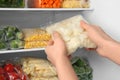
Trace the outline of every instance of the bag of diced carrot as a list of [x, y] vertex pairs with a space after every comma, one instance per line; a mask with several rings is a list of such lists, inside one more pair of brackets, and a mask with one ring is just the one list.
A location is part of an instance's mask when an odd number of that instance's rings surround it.
[[61, 8], [62, 4], [62, 0], [29, 0], [28, 3], [28, 7], [35, 8]]

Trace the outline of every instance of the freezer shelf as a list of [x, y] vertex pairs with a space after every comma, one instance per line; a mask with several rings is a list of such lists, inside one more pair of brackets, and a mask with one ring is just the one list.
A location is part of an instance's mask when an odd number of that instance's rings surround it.
[[0, 8], [1, 11], [80, 11], [89, 10], [87, 11], [92, 10], [94, 9], [92, 8], [53, 8], [55, 9], [51, 8]]
[[[20, 8], [8, 8], [6, 7], [6, 8], [3, 8], [1, 6], [0, 11], [2, 10], [2, 11], [84, 11], [84, 10], [93, 10], [93, 4], [92, 4], [92, 0], [89, 0], [89, 8], [87, 7], [86, 8], [79, 8], [79, 7], [77, 8], [76, 6], [75, 8], [71, 8], [71, 7], [70, 8], [68, 7], [68, 8], [34, 8], [34, 7], [29, 7], [30, 5], [28, 4], [28, 0], [24, 0], [25, 2], [24, 2], [25, 4], [24, 4], [24, 7], [20, 7]], [[33, 1], [32, 4], [33, 4]], [[84, 0], [83, 1], [84, 1]], [[85, 0], [86, 1], [86, 0]], [[67, 4], [66, 4], [67, 5]]]
[[32, 49], [26, 49], [14, 50], [9, 50], [5, 51], [7, 50], [0, 51], [0, 54], [11, 53], [24, 52], [25, 52], [38, 51], [45, 50], [45, 48], [34, 48]]

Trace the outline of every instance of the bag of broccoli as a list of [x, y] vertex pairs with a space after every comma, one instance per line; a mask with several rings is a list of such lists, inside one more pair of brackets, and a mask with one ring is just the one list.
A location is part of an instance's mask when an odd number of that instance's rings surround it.
[[8, 47], [6, 43], [7, 42], [1, 41], [0, 41], [0, 50], [4, 50], [8, 49]]
[[72, 61], [72, 65], [79, 79], [80, 80], [92, 80], [93, 76], [92, 71], [93, 73], [93, 71], [89, 64], [88, 65], [88, 61], [82, 58], [77, 57], [73, 57], [75, 58], [72, 58], [71, 63]]
[[24, 42], [20, 40], [16, 39], [17, 40], [13, 40], [9, 42], [10, 48], [11, 49], [19, 49], [24, 48]]
[[16, 39], [22, 40], [24, 37], [23, 32], [22, 34], [22, 30], [21, 32], [17, 27], [13, 26], [7, 26], [4, 28], [5, 34], [5, 39], [6, 41], [10, 41]]

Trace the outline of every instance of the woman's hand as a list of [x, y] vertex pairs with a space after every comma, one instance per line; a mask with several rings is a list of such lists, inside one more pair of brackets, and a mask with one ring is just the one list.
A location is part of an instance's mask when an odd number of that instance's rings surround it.
[[[100, 46], [101, 43], [102, 42], [106, 40], [113, 41], [113, 39], [108, 35], [98, 26], [93, 25], [85, 23], [84, 21], [81, 21], [81, 27], [83, 27], [88, 33], [89, 38], [99, 46]], [[100, 43], [98, 43], [99, 41]]]
[[101, 55], [110, 59], [118, 64], [120, 64], [120, 43], [114, 40], [103, 31], [100, 27], [93, 25], [88, 24], [83, 21], [81, 21], [81, 25], [87, 32], [89, 37], [97, 46], [96, 51]]
[[55, 66], [57, 62], [58, 64], [59, 62], [62, 58], [67, 57], [67, 49], [64, 41], [60, 35], [59, 33], [55, 32], [54, 31], [52, 38], [53, 36], [53, 40], [50, 40], [48, 43], [48, 45], [45, 50], [48, 58]]
[[49, 59], [56, 68], [59, 80], [78, 80], [77, 75], [75, 73], [73, 68], [67, 55], [67, 49], [64, 41], [60, 35], [59, 33], [55, 32], [53, 34], [53, 40], [49, 41], [48, 45], [45, 50], [48, 58], [48, 61]]
[[84, 21], [81, 21], [81, 27], [83, 27], [87, 32], [89, 37], [97, 46], [96, 50], [100, 55], [105, 56], [105, 52], [103, 52], [103, 49], [107, 41], [115, 41], [109, 36], [98, 26], [93, 25], [85, 23]]

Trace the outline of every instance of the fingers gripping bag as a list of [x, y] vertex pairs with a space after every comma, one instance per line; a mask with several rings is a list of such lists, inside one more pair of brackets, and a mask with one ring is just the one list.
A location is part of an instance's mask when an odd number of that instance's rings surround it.
[[84, 48], [82, 47], [89, 48], [95, 48], [96, 46], [89, 38], [86, 31], [80, 26], [80, 22], [81, 20], [86, 21], [81, 15], [76, 15], [78, 16], [74, 16], [70, 18], [64, 20], [51, 25], [46, 27], [46, 31], [50, 34], [52, 35], [53, 31], [57, 31], [59, 34], [60, 32], [60, 34], [65, 42], [66, 45], [68, 50], [68, 55], [69, 55], [76, 51], [77, 48]]

